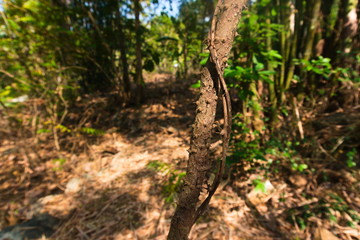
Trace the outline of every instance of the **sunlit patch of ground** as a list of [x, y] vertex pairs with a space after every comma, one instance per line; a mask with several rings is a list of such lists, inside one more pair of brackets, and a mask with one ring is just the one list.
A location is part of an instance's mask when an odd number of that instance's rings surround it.
[[[148, 101], [139, 107], [119, 110], [106, 118], [112, 124], [103, 136], [88, 138], [84, 137], [64, 139], [64, 146], [70, 146], [59, 152], [55, 151], [51, 136], [35, 144], [32, 138], [20, 138], [5, 132], [0, 136], [8, 136], [1, 139], [0, 152], [0, 219], [1, 227], [26, 220], [40, 212], [47, 212], [63, 220], [52, 239], [166, 239], [176, 200], [173, 189], [164, 190], [164, 186], [175, 187], [169, 183], [169, 178], [185, 171], [188, 152], [191, 127], [194, 117], [197, 90], [189, 88], [190, 82], [174, 81], [170, 75], [157, 75], [148, 80]], [[303, 229], [286, 221], [287, 210], [291, 208], [297, 210], [306, 205], [317, 204], [317, 199], [333, 190], [343, 188], [343, 193], [348, 195], [348, 200], [355, 208], [359, 207], [358, 196], [349, 195], [345, 186], [350, 183], [356, 188], [360, 181], [351, 182], [351, 177], [346, 178], [345, 173], [335, 178], [342, 179], [339, 184], [334, 184], [330, 181], [319, 182], [319, 175], [304, 176], [287, 173], [269, 177], [269, 191], [261, 196], [251, 191], [255, 188], [251, 182], [263, 173], [260, 169], [241, 178], [224, 180], [219, 190], [213, 198], [208, 209], [193, 228], [190, 235], [191, 239], [207, 240], [216, 239], [232, 240], [309, 239], [318, 231], [325, 235], [327, 229], [331, 229], [344, 239], [355, 239], [360, 227], [342, 227], [316, 217], [310, 218], [310, 227]], [[321, 129], [315, 129], [314, 134], [319, 137], [320, 145], [325, 146], [332, 136], [343, 136], [341, 128], [325, 119], [320, 124]], [[358, 135], [351, 134], [351, 129], [360, 129], [354, 117], [354, 125], [347, 133], [355, 147], [359, 147], [357, 141]], [[309, 149], [310, 152], [319, 154], [312, 159], [326, 159], [325, 153]], [[312, 194], [314, 198], [308, 199], [303, 196], [304, 192]], [[318, 167], [328, 166], [319, 161]], [[335, 171], [327, 168], [328, 175]], [[353, 189], [350, 194], [357, 194]], [[255, 194], [257, 200], [252, 199]]]

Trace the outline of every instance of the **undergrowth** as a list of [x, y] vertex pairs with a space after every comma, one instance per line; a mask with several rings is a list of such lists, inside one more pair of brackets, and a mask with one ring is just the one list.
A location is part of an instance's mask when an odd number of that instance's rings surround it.
[[148, 163], [147, 168], [156, 172], [163, 176], [164, 180], [162, 186], [162, 193], [164, 197], [164, 199], [166, 203], [173, 203], [176, 197], [176, 193], [177, 193], [181, 185], [181, 181], [184, 176], [185, 176], [185, 172], [180, 171], [175, 169], [169, 164], [165, 163], [155, 160]]
[[[252, 132], [241, 123], [237, 124], [235, 120], [234, 127], [234, 133], [231, 140], [232, 151], [226, 162], [228, 167], [233, 170], [233, 179], [243, 181], [242, 177], [247, 177], [253, 174], [259, 176], [252, 183], [252, 187], [266, 193], [265, 182], [268, 180], [275, 182], [281, 181], [289, 183], [289, 176], [296, 175], [302, 176], [307, 182], [306, 186], [302, 186], [301, 195], [312, 203], [290, 207], [284, 212], [287, 221], [302, 230], [310, 226], [311, 219], [322, 219], [343, 226], [351, 227], [355, 228], [360, 222], [360, 214], [342, 196], [340, 189], [336, 188], [330, 179], [325, 179], [326, 183], [322, 182], [314, 183], [314, 176], [317, 176], [324, 171], [323, 175], [326, 175], [325, 168], [336, 164], [338, 168], [342, 168], [351, 174], [353, 169], [357, 166], [358, 158], [357, 150], [354, 147], [349, 150], [339, 150], [335, 158], [324, 163], [302, 156], [301, 146], [306, 145], [314, 145], [316, 140], [309, 138], [305, 138], [301, 141], [288, 138], [271, 137], [265, 141], [259, 132]], [[282, 198], [278, 200], [284, 203], [289, 200]], [[317, 191], [321, 184], [324, 190]], [[312, 187], [307, 186], [312, 183]]]

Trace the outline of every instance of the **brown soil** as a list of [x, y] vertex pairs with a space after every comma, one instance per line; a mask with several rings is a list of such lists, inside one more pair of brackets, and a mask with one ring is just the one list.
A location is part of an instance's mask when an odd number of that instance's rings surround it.
[[[198, 90], [189, 87], [191, 83], [187, 81], [176, 81], [169, 75], [153, 75], [147, 82], [147, 101], [143, 105], [119, 110], [114, 105], [110, 111], [104, 112], [101, 98], [81, 110], [82, 118], [95, 124], [88, 126], [106, 131], [105, 135], [89, 137], [83, 134], [65, 134], [60, 142], [62, 150], [56, 151], [51, 133], [41, 134], [35, 139], [26, 131], [13, 133], [16, 126], [6, 117], [1, 121], [11, 127], [0, 130], [0, 228], [21, 222], [40, 212], [45, 211], [62, 219], [62, 223], [52, 239], [166, 239], [175, 204], [166, 202], [165, 198], [177, 200], [173, 190], [164, 191], [164, 186], [174, 187], [170, 179], [185, 171], [189, 145], [189, 138], [195, 112], [195, 104]], [[251, 183], [263, 172], [259, 170], [238, 178], [224, 179], [219, 191], [215, 194], [205, 215], [195, 225], [190, 235], [190, 239], [257, 239], [310, 239], [319, 227], [329, 229], [341, 239], [359, 239], [359, 224], [353, 228], [345, 226], [341, 223], [331, 223], [318, 217], [311, 218], [307, 228], [301, 230], [299, 226], [286, 220], [289, 209], [300, 212], [301, 207], [307, 205], [311, 206], [331, 192], [340, 192], [349, 205], [355, 209], [360, 210], [358, 170], [354, 172], [338, 169], [331, 162], [331, 157], [341, 157], [341, 152], [328, 150], [332, 140], [346, 136], [343, 142], [339, 142], [336, 150], [347, 151], [356, 147], [360, 153], [359, 142], [359, 124], [360, 108], [355, 108], [343, 114], [343, 118], [334, 121], [335, 117], [323, 116], [305, 126], [309, 135], [313, 133], [319, 145], [311, 145], [302, 151], [308, 153], [314, 166], [318, 166], [320, 170], [307, 175], [284, 173], [270, 176], [271, 193], [265, 195], [266, 201], [254, 202], [249, 194], [253, 188]], [[335, 178], [336, 182], [329, 180], [320, 180], [323, 173]], [[341, 119], [349, 121], [344, 125], [338, 125]], [[310, 199], [304, 197], [304, 193], [314, 196]], [[332, 154], [337, 152], [339, 156]]]

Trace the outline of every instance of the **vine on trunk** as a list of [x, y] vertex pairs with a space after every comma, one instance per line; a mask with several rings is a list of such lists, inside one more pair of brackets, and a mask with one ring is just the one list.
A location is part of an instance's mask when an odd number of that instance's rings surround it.
[[[170, 231], [168, 237], [169, 240], [183, 240], [187, 239], [192, 226], [205, 210], [209, 203], [219, 184], [224, 168], [231, 128], [231, 102], [230, 98], [223, 75], [228, 56], [231, 50], [241, 12], [246, 2], [245, 0], [223, 0], [218, 2], [215, 11], [209, 36], [206, 41], [210, 53], [210, 57], [202, 71], [201, 76], [201, 81], [200, 96], [197, 102], [197, 111], [190, 145], [188, 165], [186, 174], [182, 188], [179, 194], [178, 204], [174, 215], [172, 219]], [[203, 185], [208, 183], [208, 177], [212, 167], [212, 161], [209, 155], [209, 149], [212, 137], [212, 130], [215, 118], [217, 104], [219, 97], [223, 103], [224, 125], [221, 132], [223, 140], [223, 148], [222, 159], [220, 164], [214, 182], [208, 191], [208, 195], [198, 208], [199, 196], [203, 189]]]

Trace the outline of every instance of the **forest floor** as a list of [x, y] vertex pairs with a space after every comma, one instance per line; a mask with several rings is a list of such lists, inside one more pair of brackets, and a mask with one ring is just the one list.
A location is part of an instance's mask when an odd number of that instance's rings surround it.
[[[20, 223], [40, 213], [46, 212], [60, 219], [61, 223], [51, 239], [166, 239], [175, 205], [178, 183], [186, 167], [191, 129], [195, 114], [195, 106], [198, 90], [189, 87], [197, 81], [177, 81], [169, 75], [152, 75], [147, 81], [146, 102], [139, 107], [126, 108], [119, 111], [114, 108], [106, 111], [106, 99], [100, 97], [90, 102], [85, 98], [79, 101], [79, 110], [71, 113], [76, 118], [81, 113], [84, 126], [99, 129], [105, 132], [95, 137], [68, 131], [66, 136], [60, 140], [61, 151], [55, 150], [51, 133], [44, 133], [35, 138], [14, 136], [11, 129], [1, 129], [0, 134], [0, 228]], [[190, 235], [191, 239], [263, 240], [268, 239], [314, 239], [318, 240], [337, 239], [360, 239], [359, 218], [355, 223], [350, 215], [360, 213], [360, 188], [358, 167], [350, 171], [335, 164], [334, 158], [348, 156], [340, 151], [360, 150], [360, 108], [358, 106], [343, 111], [314, 117], [308, 123], [304, 122], [306, 134], [316, 139], [316, 144], [310, 144], [304, 151], [310, 167], [317, 171], [296, 172], [287, 164], [279, 164], [279, 174], [270, 173], [263, 187], [267, 192], [257, 192], [253, 183], [264, 174], [264, 168], [248, 171], [240, 177], [232, 177], [224, 181], [213, 198], [208, 209], [193, 228]], [[214, 142], [213, 150], [215, 157], [220, 144]], [[4, 124], [9, 120], [3, 119]]]

